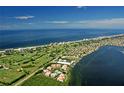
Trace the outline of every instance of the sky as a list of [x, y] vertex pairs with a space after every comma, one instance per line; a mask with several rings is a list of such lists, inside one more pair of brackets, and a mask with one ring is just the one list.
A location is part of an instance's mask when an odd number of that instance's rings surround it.
[[4, 30], [21, 29], [64, 29], [68, 28], [70, 29], [77, 28], [81, 29], [85, 28], [106, 29], [124, 29], [124, 7], [122, 6], [12, 6], [1, 6], [0, 9], [0, 30]]

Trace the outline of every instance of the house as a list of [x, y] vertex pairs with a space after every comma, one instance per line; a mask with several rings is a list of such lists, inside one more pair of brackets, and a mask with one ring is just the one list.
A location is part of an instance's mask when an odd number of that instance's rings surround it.
[[56, 64], [56, 68], [60, 68], [61, 66], [61, 64]]
[[21, 48], [16, 49], [20, 52], [24, 52], [24, 50], [25, 49]]
[[55, 70], [54, 73], [61, 74], [62, 72], [58, 70]]
[[51, 66], [54, 70], [56, 68], [56, 64], [52, 64]]
[[51, 71], [48, 70], [48, 71], [43, 74], [48, 77], [51, 75]]
[[8, 55], [12, 53], [13, 51], [14, 53], [14, 49], [5, 49], [5, 54]]
[[57, 78], [57, 81], [63, 82], [65, 79], [65, 74], [61, 73]]
[[52, 72], [50, 76], [53, 78], [54, 78], [62, 73], [61, 71], [57, 70], [56, 69], [53, 73]]
[[62, 67], [61, 66], [61, 64], [52, 64], [51, 67], [54, 69]]
[[46, 69], [42, 71], [45, 73], [49, 71], [50, 70]]
[[47, 70], [52, 70], [52, 68], [53, 67], [49, 66], [48, 65]]
[[68, 67], [67, 65], [63, 65], [62, 68], [62, 69], [66, 71]]
[[51, 73], [50, 77], [51, 76], [53, 78], [54, 78], [59, 74], [55, 73]]

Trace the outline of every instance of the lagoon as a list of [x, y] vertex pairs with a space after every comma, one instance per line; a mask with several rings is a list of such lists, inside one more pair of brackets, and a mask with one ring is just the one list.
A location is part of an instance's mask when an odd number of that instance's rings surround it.
[[112, 46], [103, 46], [96, 51], [81, 59], [79, 63], [77, 63], [73, 69], [72, 74], [72, 76], [71, 85], [75, 85], [92, 86], [105, 86], [112, 85], [110, 86], [124, 85], [124, 47]]

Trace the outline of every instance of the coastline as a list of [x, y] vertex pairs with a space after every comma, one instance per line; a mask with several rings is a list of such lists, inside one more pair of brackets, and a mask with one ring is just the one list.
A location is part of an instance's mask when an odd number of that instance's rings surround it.
[[[64, 42], [55, 43], [51, 43], [46, 45], [35, 46], [20, 48], [14, 48], [9, 50], [5, 49], [4, 51], [5, 51], [4, 53], [0, 53], [2, 58], [1, 59], [2, 64], [1, 62], [3, 69], [2, 73], [6, 73], [4, 72], [8, 73], [4, 75], [0, 75], [3, 77], [9, 77], [12, 75], [14, 75], [14, 77], [10, 80], [7, 78], [5, 81], [5, 85], [9, 82], [15, 82], [13, 83], [9, 83], [9, 85], [22, 85], [23, 87], [23, 83], [28, 85], [27, 81], [28, 82], [30, 82], [29, 84], [33, 85], [31, 77], [32, 78], [34, 78], [34, 81], [37, 77], [37, 75], [45, 76], [43, 80], [48, 80], [45, 75], [47, 75], [47, 73], [43, 73], [42, 71], [37, 73], [40, 69], [40, 68], [44, 68], [41, 70], [45, 70], [49, 68], [49, 65], [47, 65], [51, 63], [56, 64], [57, 62], [60, 66], [61, 63], [58, 62], [61, 62], [66, 63], [71, 62], [68, 69], [66, 74], [63, 76], [70, 74], [71, 71], [70, 70], [84, 57], [95, 51], [100, 47], [108, 44], [109, 45], [123, 45], [124, 35], [124, 34], [119, 34], [117, 35], [105, 36], [94, 38], [80, 40]], [[27, 75], [23, 78], [17, 76], [19, 75], [21, 75], [19, 76]], [[18, 81], [14, 81], [17, 77], [20, 79]], [[70, 76], [66, 76], [68, 77], [64, 79], [70, 79]], [[62, 65], [59, 69], [58, 71], [61, 71], [60, 68], [64, 66]], [[10, 53], [12, 56], [7, 55]], [[57, 73], [52, 71], [51, 73]], [[65, 82], [62, 84], [66, 84], [66, 80]], [[8, 71], [12, 71], [12, 73], [11, 73]], [[40, 49], [43, 47], [43, 50]], [[50, 73], [50, 76], [51, 78], [51, 74]], [[52, 79], [53, 78], [49, 79], [52, 80]], [[3, 81], [2, 78], [1, 81]], [[52, 84], [54, 85], [55, 84], [51, 83]], [[4, 63], [6, 62], [7, 64]], [[41, 80], [43, 79], [39, 79]], [[53, 80], [52, 82], [54, 82]], [[36, 82], [35, 84], [37, 84]]]
[[107, 38], [112, 38], [116, 37], [123, 36], [124, 34], [119, 34], [115, 35], [104, 36], [100, 36], [93, 38], [87, 38], [80, 40], [68, 41], [58, 42], [48, 43], [50, 44], [38, 45], [30, 46], [22, 47], [12, 48], [0, 49], [0, 53], [2, 53], [6, 51], [7, 50], [11, 49], [15, 50], [26, 49], [30, 49], [39, 47], [43, 47], [52, 45], [56, 44], [60, 45], [58, 44], [66, 44], [64, 43], [68, 44], [66, 43], [72, 43], [86, 41], [95, 40], [99, 40]]

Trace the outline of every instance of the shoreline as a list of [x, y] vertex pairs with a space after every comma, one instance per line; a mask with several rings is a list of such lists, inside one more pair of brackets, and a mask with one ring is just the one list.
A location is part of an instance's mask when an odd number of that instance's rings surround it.
[[[123, 44], [124, 40], [124, 34], [117, 34], [119, 35], [102, 36], [102, 37], [100, 36], [96, 38], [82, 39], [83, 40], [70, 41], [66, 42], [52, 43], [46, 45], [34, 46], [21, 48], [17, 48], [8, 50], [3, 50], [5, 51], [4, 53], [0, 53], [2, 58], [1, 59], [1, 64], [3, 71], [2, 73], [4, 73], [5, 70], [7, 74], [4, 75], [4, 74], [1, 74], [1, 77], [9, 77], [5, 80], [5, 84], [3, 83], [4, 86], [9, 82], [15, 82], [8, 85], [19, 85], [24, 86], [23, 83], [28, 85], [28, 83], [25, 82], [27, 81], [32, 82], [32, 79], [29, 78], [33, 77], [37, 74], [46, 76], [49, 73], [43, 73], [41, 70], [47, 70], [51, 71], [49, 75], [50, 76], [52, 80], [51, 74], [54, 73], [56, 73], [55, 70], [50, 70], [51, 65], [48, 64], [62, 64], [58, 62], [69, 63], [70, 63], [69, 67], [66, 71], [68, 72], [64, 74], [65, 78], [66, 79], [63, 79], [68, 81], [71, 77], [70, 78], [71, 73], [71, 69], [73, 69], [76, 64], [82, 60], [82, 58], [90, 54], [98, 49], [102, 46], [107, 45], [105, 44], [112, 45], [118, 45]], [[26, 76], [23, 78], [18, 77], [20, 74], [21, 76], [20, 72], [24, 74]], [[62, 73], [64, 72], [62, 71], [61, 70], [63, 65], [61, 65], [58, 70], [59, 71]], [[14, 75], [12, 79], [10, 81], [9, 78], [13, 75]], [[11, 69], [12, 73], [9, 72], [9, 69]], [[18, 80], [17, 81], [14, 81], [16, 79], [14, 78], [18, 78]], [[46, 48], [42, 50], [39, 50], [43, 48]], [[42, 79], [45, 80], [47, 80], [47, 78]], [[65, 82], [62, 84], [66, 84], [66, 81]], [[29, 84], [33, 84], [34, 83], [29, 83]], [[53, 77], [53, 79], [57, 79], [55, 78]], [[12, 56], [9, 56], [11, 55], [12, 53]], [[65, 46], [67, 45], [68, 47]], [[38, 47], [39, 49], [36, 48]], [[6, 62], [7, 64], [4, 63]], [[7, 52], [8, 54], [6, 54]], [[8, 55], [9, 53], [10, 55]], [[29, 68], [30, 66], [30, 70]], [[54, 82], [53, 80], [52, 82]], [[37, 84], [36, 82], [35, 84]], [[76, 45], [78, 46], [75, 46]], [[52, 55], [54, 56], [51, 56]], [[39, 71], [40, 70], [40, 73]], [[58, 79], [58, 76], [57, 77]], [[34, 79], [35, 81], [35, 78]], [[2, 82], [2, 79], [1, 80]]]
[[51, 45], [58, 44], [58, 45], [61, 44], [66, 44], [64, 43], [68, 44], [66, 43], [72, 43], [86, 41], [95, 40], [99, 40], [107, 38], [112, 38], [122, 36], [124, 36], [124, 34], [119, 34], [115, 35], [104, 36], [100, 36], [93, 38], [86, 38], [79, 40], [70, 41], [56, 42], [51, 43], [47, 44], [40, 45], [28, 46], [22, 47], [12, 48], [0, 49], [0, 53], [2, 53], [6, 51], [7, 50], [14, 49], [12, 50], [26, 49], [30, 49], [39, 47], [43, 47]]

